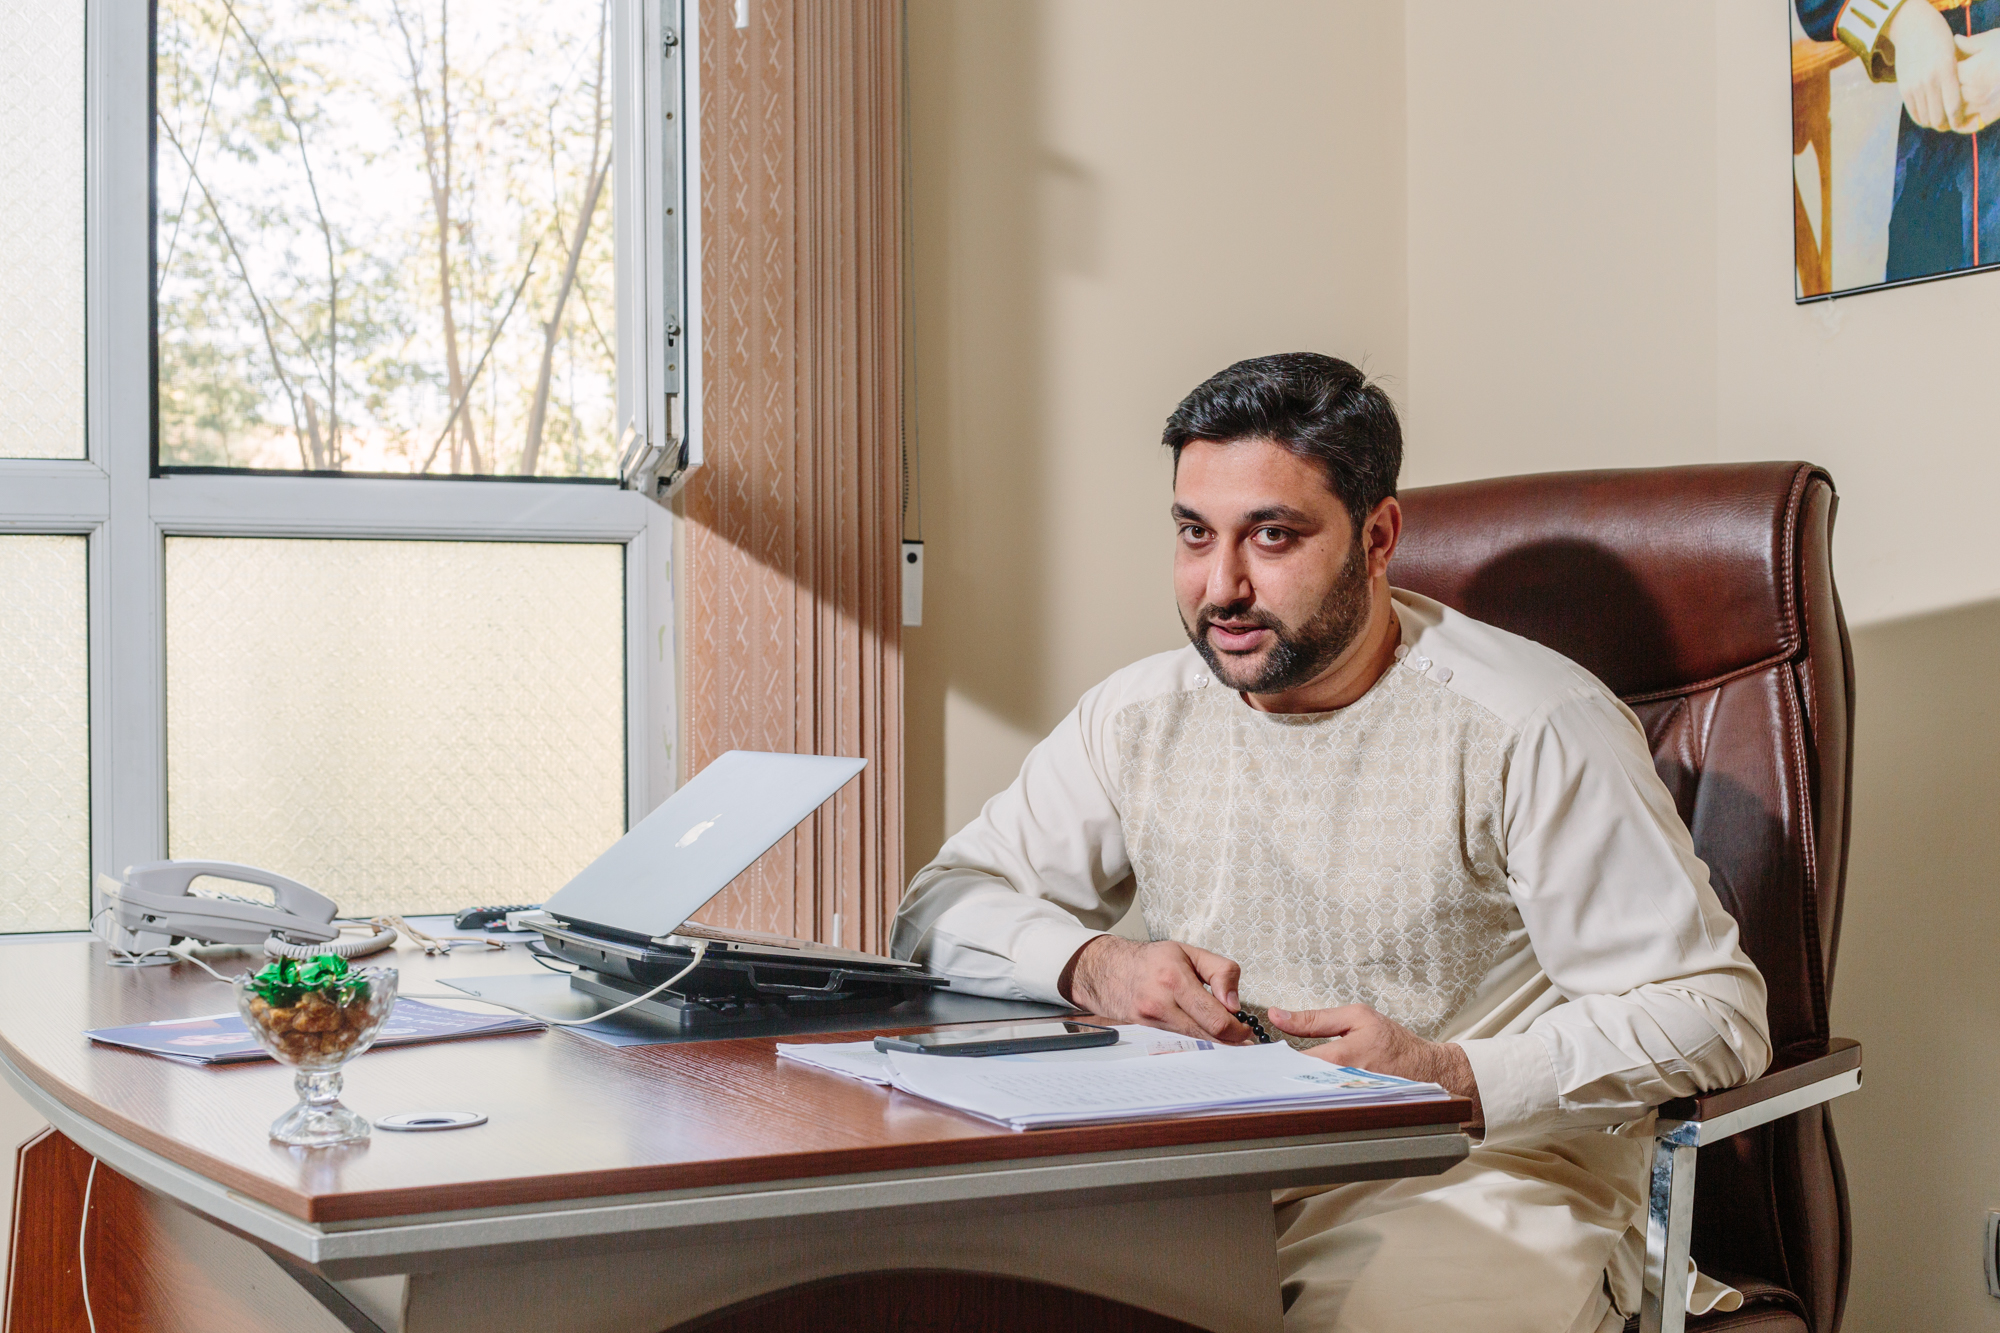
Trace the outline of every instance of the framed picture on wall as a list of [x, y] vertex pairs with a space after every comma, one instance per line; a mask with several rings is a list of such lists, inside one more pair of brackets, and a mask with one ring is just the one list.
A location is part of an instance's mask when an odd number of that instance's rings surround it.
[[1791, 86], [1796, 300], [1802, 302], [1956, 275], [2000, 263], [2000, 0], [1792, 0]]

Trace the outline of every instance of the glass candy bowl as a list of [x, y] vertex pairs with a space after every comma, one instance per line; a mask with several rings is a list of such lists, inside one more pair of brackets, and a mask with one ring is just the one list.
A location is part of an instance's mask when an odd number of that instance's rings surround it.
[[368, 1120], [340, 1103], [341, 1065], [368, 1049], [394, 1007], [398, 976], [395, 968], [353, 968], [342, 958], [326, 955], [300, 962], [284, 958], [233, 982], [238, 1010], [252, 1036], [279, 1062], [297, 1068], [294, 1085], [301, 1100], [271, 1125], [271, 1139], [290, 1145], [323, 1146], [367, 1140], [371, 1132]]

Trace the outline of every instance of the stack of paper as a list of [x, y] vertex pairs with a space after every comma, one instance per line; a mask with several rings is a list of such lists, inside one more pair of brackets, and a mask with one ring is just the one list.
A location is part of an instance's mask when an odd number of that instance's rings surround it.
[[778, 1045], [779, 1057], [892, 1087], [1019, 1130], [1114, 1121], [1443, 1099], [1449, 1095], [1442, 1087], [1330, 1064], [1279, 1044], [1232, 1048], [1139, 1026], [1121, 1026], [1117, 1046], [980, 1058], [875, 1051], [870, 1043]]

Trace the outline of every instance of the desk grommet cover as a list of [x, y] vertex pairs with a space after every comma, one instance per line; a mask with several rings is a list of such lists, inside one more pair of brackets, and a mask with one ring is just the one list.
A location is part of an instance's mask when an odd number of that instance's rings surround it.
[[433, 1132], [474, 1127], [488, 1123], [488, 1116], [480, 1112], [460, 1110], [431, 1110], [397, 1113], [373, 1121], [375, 1128], [387, 1131], [408, 1132]]

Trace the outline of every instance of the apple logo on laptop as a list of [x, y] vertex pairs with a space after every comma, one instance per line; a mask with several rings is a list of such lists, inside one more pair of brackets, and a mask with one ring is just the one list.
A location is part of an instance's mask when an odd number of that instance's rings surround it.
[[684, 848], [692, 844], [704, 833], [715, 825], [720, 816], [719, 815], [694, 825], [675, 843], [676, 848]]

